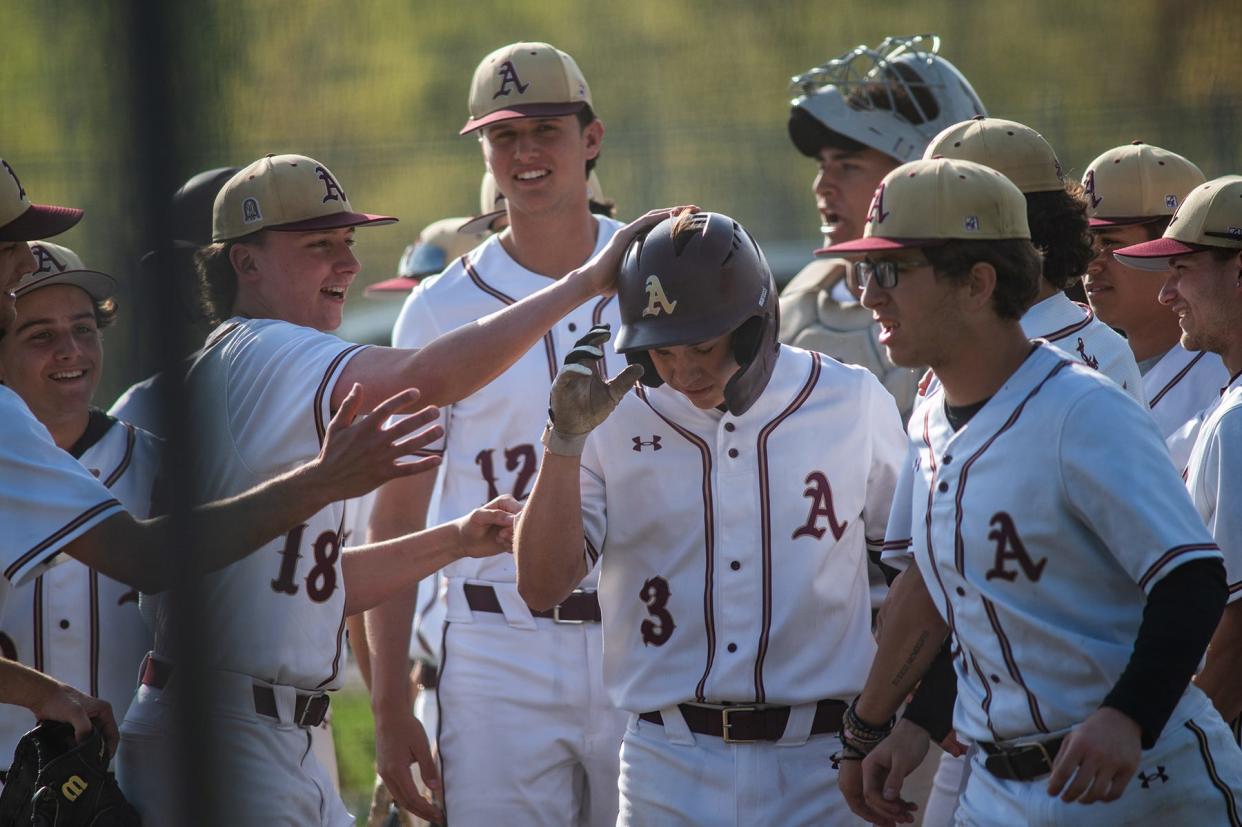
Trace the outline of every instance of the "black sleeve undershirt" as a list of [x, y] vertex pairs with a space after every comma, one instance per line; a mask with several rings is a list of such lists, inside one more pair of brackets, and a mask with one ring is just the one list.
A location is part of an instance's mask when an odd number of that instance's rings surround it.
[[[1178, 567], [1155, 585], [1147, 598], [1142, 620], [1130, 660], [1101, 705], [1121, 711], [1140, 725], [1142, 747], [1149, 750], [1155, 743], [1194, 674], [1220, 620], [1228, 595], [1224, 566], [1219, 559], [1199, 559]], [[927, 730], [934, 740], [940, 741], [950, 730], [957, 687], [947, 640], [912, 698], [903, 717]]]

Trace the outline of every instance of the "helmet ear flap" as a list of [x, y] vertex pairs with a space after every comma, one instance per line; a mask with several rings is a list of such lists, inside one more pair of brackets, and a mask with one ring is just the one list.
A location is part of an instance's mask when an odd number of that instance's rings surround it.
[[733, 331], [731, 343], [735, 362], [741, 366], [747, 366], [752, 362], [760, 346], [762, 334], [765, 326], [765, 318], [760, 316], [754, 316], [745, 321]]
[[656, 370], [653, 362], [645, 349], [634, 351], [624, 354], [628, 363], [632, 365], [640, 365], [645, 370], [639, 381], [644, 385], [650, 387], [658, 387], [665, 383]]

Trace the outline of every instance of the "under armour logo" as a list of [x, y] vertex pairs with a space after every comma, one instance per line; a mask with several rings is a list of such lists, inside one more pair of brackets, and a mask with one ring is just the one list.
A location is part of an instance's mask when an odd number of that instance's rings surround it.
[[883, 200], [885, 188], [885, 184], [881, 183], [876, 190], [868, 210], [866, 222], [876, 224], [882, 223], [891, 213], [883, 209]]
[[1043, 558], [1037, 563], [1031, 558], [1018, 535], [1012, 517], [1005, 512], [997, 512], [989, 523], [993, 529], [986, 537], [996, 543], [994, 566], [986, 574], [986, 580], [1001, 579], [1011, 582], [1016, 579], [1018, 572], [1006, 569], [1006, 562], [1010, 560], [1017, 561], [1026, 577], [1033, 582], [1039, 581], [1048, 558]]
[[12, 167], [8, 163], [7, 161], [0, 160], [0, 164], [3, 164], [4, 167], [13, 179], [19, 190], [19, 198], [23, 200], [27, 200], [27, 194], [25, 190]]
[[347, 202], [348, 200], [346, 195], [335, 180], [329, 171], [322, 166], [316, 166], [315, 170], [318, 176], [325, 185], [326, 193], [321, 202], [325, 203], [329, 200], [336, 200], [340, 202]]
[[501, 80], [501, 84], [500, 88], [493, 96], [493, 100], [498, 97], [503, 96], [508, 96], [512, 90], [510, 87], [515, 87], [519, 94], [524, 94], [530, 84], [522, 83], [518, 75], [515, 67], [511, 61], [506, 61], [499, 66], [498, 75]]
[[1096, 196], [1095, 185], [1095, 179], [1094, 170], [1089, 170], [1086, 175], [1083, 182], [1084, 192], [1090, 199], [1092, 208], [1097, 208], [1103, 199]]
[[1077, 342], [1077, 350], [1083, 363], [1094, 369], [1098, 369], [1098, 359], [1087, 354], [1085, 347], [1085, 343], [1083, 337], [1078, 337]]
[[827, 519], [827, 528], [831, 529], [834, 540], [840, 539], [848, 525], [848, 521], [838, 523], [834, 508], [832, 493], [829, 482], [822, 472], [812, 470], [805, 479], [806, 486], [803, 496], [811, 499], [811, 508], [805, 523], [793, 532], [792, 540], [804, 536], [811, 536], [818, 540], [823, 537], [826, 529], [817, 526], [818, 519], [822, 517]]
[[67, 267], [66, 263], [62, 262], [53, 255], [52, 252], [39, 243], [31, 246], [31, 252], [36, 261], [37, 265], [35, 273], [57, 273], [65, 271]]
[[262, 217], [258, 201], [255, 197], [248, 197], [242, 202], [243, 223], [249, 224], [261, 221]]
[[1142, 789], [1149, 789], [1152, 782], [1157, 781], [1165, 784], [1169, 780], [1163, 765], [1158, 765], [1155, 773], [1150, 775], [1144, 772], [1139, 772], [1138, 777], [1141, 782]]
[[645, 287], [648, 303], [642, 314], [642, 317], [657, 316], [663, 313], [669, 314], [673, 313], [678, 301], [670, 301], [667, 297], [658, 276], [652, 275], [646, 279]]
[[632, 450], [636, 452], [640, 452], [644, 446], [651, 446], [655, 452], [662, 449], [661, 442], [661, 436], [657, 434], [652, 436], [651, 440], [647, 441], [642, 440], [640, 436], [632, 436], [633, 446]]

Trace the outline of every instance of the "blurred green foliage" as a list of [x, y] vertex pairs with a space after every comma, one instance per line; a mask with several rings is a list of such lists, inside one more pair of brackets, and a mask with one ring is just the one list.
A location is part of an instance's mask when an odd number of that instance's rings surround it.
[[[1053, 142], [1067, 171], [1077, 175], [1102, 150], [1138, 137], [1186, 154], [1212, 176], [1239, 169], [1238, 129], [1242, 90], [1236, 69], [1242, 14], [1227, 0], [1053, 0], [983, 4], [952, 0], [867, 2], [707, 0], [544, 0], [538, 3], [389, 0], [349, 3], [314, 0], [202, 0], [164, 6], [176, 16], [169, 76], [185, 106], [176, 124], [188, 153], [183, 178], [205, 167], [246, 163], [266, 152], [302, 152], [331, 166], [358, 209], [399, 215], [403, 223], [362, 233], [363, 284], [389, 276], [403, 247], [431, 220], [476, 211], [482, 162], [473, 138], [458, 136], [473, 68], [485, 53], [509, 41], [546, 39], [573, 54], [586, 74], [607, 133], [599, 169], [606, 193], [617, 200], [624, 218], [660, 204], [690, 201], [735, 215], [762, 241], [818, 240], [809, 191], [813, 163], [797, 154], [785, 136], [789, 76], [863, 42], [875, 44], [885, 35], [935, 31], [943, 37], [942, 52], [970, 78], [992, 114], [1028, 122]], [[10, 159], [37, 200], [85, 206], [89, 217], [62, 240], [90, 262], [125, 278], [139, 254], [129, 152], [130, 56], [141, 49], [112, 4], [46, 0], [8, 0], [0, 10], [0, 30], [7, 35], [0, 84], [10, 100], [0, 130], [0, 157]], [[141, 376], [141, 360], [134, 357], [138, 319], [125, 318], [109, 335], [110, 365], [102, 399]]]

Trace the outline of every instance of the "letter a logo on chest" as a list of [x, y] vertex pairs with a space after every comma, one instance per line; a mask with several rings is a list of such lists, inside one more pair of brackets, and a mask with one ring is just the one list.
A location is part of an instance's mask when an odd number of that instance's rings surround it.
[[1001, 579], [1012, 582], [1016, 579], [1018, 572], [1006, 568], [1007, 562], [1012, 560], [1017, 562], [1025, 576], [1033, 582], [1039, 581], [1048, 558], [1043, 558], [1037, 563], [1033, 561], [1017, 533], [1012, 517], [1005, 512], [998, 512], [991, 518], [990, 525], [993, 529], [986, 537], [996, 543], [994, 565], [986, 574], [986, 580]]
[[[848, 521], [838, 522], [835, 512], [830, 484], [822, 472], [812, 471], [805, 479], [806, 487], [803, 496], [811, 499], [811, 507], [805, 523], [793, 532], [792, 539], [810, 535], [816, 539], [822, 538], [826, 530], [831, 529], [834, 540], [840, 540], [848, 525]], [[819, 518], [826, 518], [828, 529], [817, 526]]]

